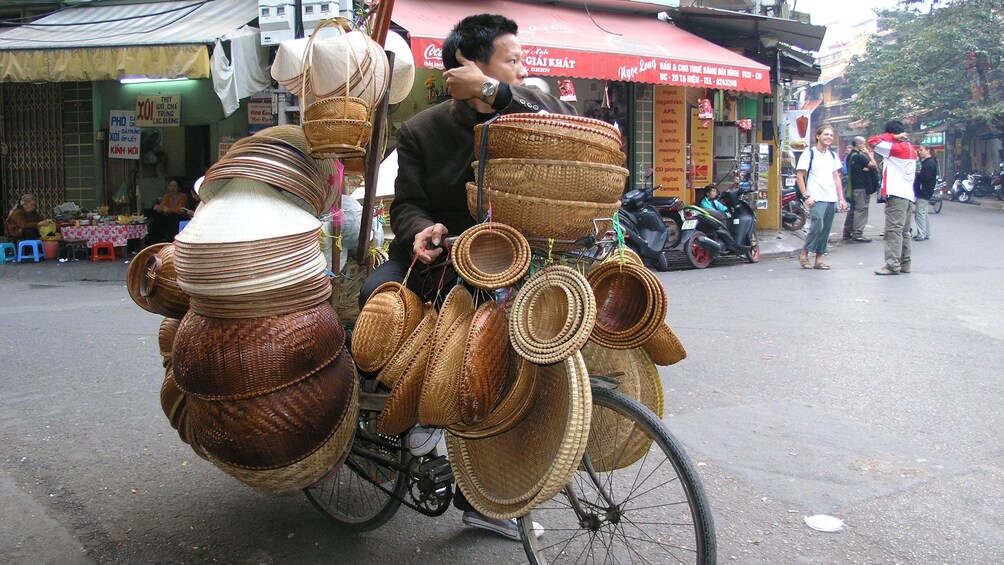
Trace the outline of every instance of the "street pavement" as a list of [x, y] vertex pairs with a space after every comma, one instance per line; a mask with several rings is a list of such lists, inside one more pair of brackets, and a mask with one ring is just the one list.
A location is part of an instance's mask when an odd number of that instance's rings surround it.
[[[718, 533], [720, 562], [748, 564], [859, 563], [1004, 563], [1004, 479], [1002, 354], [1004, 298], [1004, 213], [992, 202], [979, 207], [946, 202], [943, 213], [932, 217], [932, 240], [915, 244], [913, 274], [879, 278], [871, 272], [882, 265], [882, 207], [873, 205], [867, 245], [839, 242], [842, 214], [836, 218], [828, 272], [801, 270], [794, 258], [805, 234], [784, 232], [760, 233], [763, 259], [757, 266], [729, 260], [705, 269], [660, 273], [671, 304], [667, 319], [689, 351], [686, 361], [660, 370], [666, 390], [665, 423], [689, 450], [711, 499]], [[162, 372], [156, 337], [160, 319], [135, 306], [123, 288], [128, 258], [111, 263], [57, 262], [0, 265], [0, 498], [6, 510], [0, 523], [0, 560], [13, 563], [168, 562], [288, 563], [518, 563], [526, 561], [518, 545], [461, 526], [456, 510], [431, 520], [404, 508], [378, 531], [353, 536], [335, 532], [301, 495], [277, 496], [252, 491], [194, 455], [170, 427], [158, 404]], [[844, 531], [829, 534], [811, 530], [802, 519], [818, 512], [843, 519]]]

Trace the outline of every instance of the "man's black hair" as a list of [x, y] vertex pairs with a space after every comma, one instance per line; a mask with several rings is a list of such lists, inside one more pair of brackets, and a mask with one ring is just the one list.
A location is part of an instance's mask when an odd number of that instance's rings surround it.
[[518, 26], [514, 21], [501, 15], [485, 14], [479, 14], [466, 17], [458, 23], [444, 41], [442, 55], [444, 67], [447, 71], [461, 66], [455, 55], [457, 48], [469, 60], [484, 63], [488, 63], [494, 53], [494, 42], [497, 37], [507, 34], [517, 34]]
[[895, 135], [906, 132], [905, 126], [902, 121], [898, 120], [892, 120], [887, 122], [884, 129], [885, 134], [886, 133]]

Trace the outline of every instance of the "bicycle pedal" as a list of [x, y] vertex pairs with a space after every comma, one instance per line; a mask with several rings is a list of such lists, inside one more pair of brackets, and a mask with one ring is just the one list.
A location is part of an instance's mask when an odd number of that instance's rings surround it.
[[417, 469], [416, 475], [421, 478], [429, 481], [433, 484], [438, 485], [453, 481], [453, 473], [449, 461], [444, 454], [420, 463]]

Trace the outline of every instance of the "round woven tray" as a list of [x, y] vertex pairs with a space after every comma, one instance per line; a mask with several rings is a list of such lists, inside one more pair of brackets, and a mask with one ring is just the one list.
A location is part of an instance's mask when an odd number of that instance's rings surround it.
[[596, 304], [590, 287], [585, 277], [570, 267], [551, 265], [532, 276], [518, 292], [509, 313], [509, 335], [514, 349], [522, 357], [539, 364], [550, 364], [562, 361], [575, 354], [589, 338], [596, 320]]
[[[493, 221], [504, 223], [520, 231], [525, 237], [574, 241], [585, 236], [605, 233], [613, 223], [608, 220], [602, 220], [594, 224], [594, 219], [611, 218], [620, 207], [620, 203], [602, 204], [557, 200], [510, 194], [501, 190], [485, 190], [484, 199], [485, 212], [491, 206]], [[467, 201], [469, 210], [473, 216], [477, 216], [477, 183], [467, 183]]]
[[[496, 122], [489, 126], [488, 151], [488, 159], [508, 158], [521, 159], [548, 159], [574, 161], [622, 166], [626, 158], [606, 132], [601, 132], [595, 129], [570, 124], [559, 126], [543, 123], [527, 122], [521, 123], [517, 122], [501, 123]], [[474, 154], [479, 156], [483, 124], [478, 124], [475, 128], [474, 140], [475, 146]]]
[[[628, 170], [620, 166], [564, 160], [547, 160], [540, 158], [499, 158], [489, 160], [485, 165], [484, 186], [511, 194], [558, 200], [610, 204], [618, 201], [623, 192], [628, 175]], [[475, 182], [477, 182], [479, 161], [472, 163], [475, 172]]]
[[512, 285], [524, 277], [529, 269], [531, 257], [531, 248], [525, 237], [510, 226], [496, 222], [476, 224], [464, 231], [457, 239], [451, 252], [455, 268], [459, 276], [475, 287], [487, 290], [492, 290]]

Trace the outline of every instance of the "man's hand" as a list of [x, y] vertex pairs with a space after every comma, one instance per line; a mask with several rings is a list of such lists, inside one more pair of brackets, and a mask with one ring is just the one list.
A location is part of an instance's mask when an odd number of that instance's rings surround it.
[[424, 229], [415, 236], [413, 246], [413, 252], [419, 261], [425, 264], [430, 264], [438, 258], [443, 252], [443, 248], [437, 248], [442, 242], [443, 238], [448, 232], [447, 228], [441, 223], [437, 223]]
[[461, 66], [444, 72], [443, 76], [450, 95], [458, 100], [480, 99], [482, 85], [488, 78], [474, 62], [465, 58], [458, 49], [455, 54], [457, 59]]

